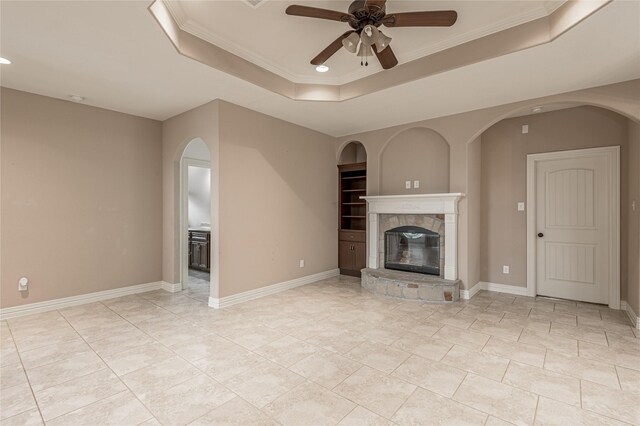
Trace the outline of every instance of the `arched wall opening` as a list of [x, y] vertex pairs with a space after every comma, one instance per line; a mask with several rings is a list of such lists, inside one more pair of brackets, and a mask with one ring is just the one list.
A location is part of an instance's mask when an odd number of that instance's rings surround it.
[[194, 138], [188, 142], [182, 150], [179, 162], [179, 227], [178, 231], [179, 241], [178, 260], [181, 288], [186, 295], [207, 303], [209, 299], [211, 283], [210, 275], [213, 246], [211, 235], [211, 225], [212, 221], [211, 208], [212, 203], [211, 182], [211, 157], [209, 149], [204, 141], [200, 138]]
[[363, 144], [357, 141], [351, 141], [345, 143], [338, 151], [338, 165], [348, 164], [359, 163], [367, 162], [367, 152]]
[[[488, 123], [467, 144], [467, 179], [468, 275], [469, 287], [479, 282], [486, 286], [495, 284], [511, 286], [516, 294], [527, 286], [527, 213], [526, 156], [532, 154], [620, 145], [620, 291], [622, 300], [634, 300], [637, 307], [640, 303], [639, 286], [640, 268], [639, 256], [640, 238], [638, 210], [632, 210], [632, 204], [637, 204], [640, 197], [640, 127], [637, 119], [605, 105], [582, 102], [555, 102], [528, 105], [501, 115]], [[518, 203], [525, 203], [525, 211], [518, 211]], [[532, 113], [533, 107], [542, 107], [542, 112]], [[509, 266], [509, 273], [503, 273], [503, 266]]]
[[[415, 127], [403, 131], [390, 138], [381, 149], [379, 161], [380, 179], [379, 187], [381, 195], [391, 195], [417, 193], [448, 193], [450, 186], [450, 147], [447, 141], [438, 133], [432, 129], [421, 127]], [[406, 187], [406, 181], [410, 182], [411, 189]]]

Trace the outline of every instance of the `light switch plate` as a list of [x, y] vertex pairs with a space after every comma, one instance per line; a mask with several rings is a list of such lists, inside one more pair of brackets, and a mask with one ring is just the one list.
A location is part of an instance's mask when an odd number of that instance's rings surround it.
[[509, 274], [510, 272], [510, 267], [506, 265], [504, 265], [503, 268], [503, 274]]
[[405, 181], [405, 189], [411, 189], [411, 181]]
[[419, 180], [414, 180], [413, 183], [413, 188], [419, 188], [420, 184]]
[[523, 202], [518, 202], [517, 205], [517, 210], [520, 211], [525, 211], [525, 203]]
[[522, 128], [522, 132], [523, 134], [527, 134], [529, 131], [529, 126], [527, 125], [523, 125]]

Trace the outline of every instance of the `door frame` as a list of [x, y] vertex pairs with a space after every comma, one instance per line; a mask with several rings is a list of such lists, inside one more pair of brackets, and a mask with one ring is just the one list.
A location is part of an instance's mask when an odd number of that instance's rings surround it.
[[597, 154], [606, 157], [610, 175], [608, 188], [609, 198], [610, 227], [611, 231], [609, 238], [609, 277], [608, 306], [613, 309], [620, 309], [620, 146], [610, 146], [604, 147], [553, 152], [527, 155], [527, 295], [533, 297], [537, 295], [537, 283], [536, 227], [537, 219], [536, 214], [537, 210], [536, 201], [536, 167], [538, 162], [557, 159], [571, 159], [590, 156]]
[[211, 162], [203, 160], [186, 157], [181, 158], [180, 173], [180, 232], [179, 239], [180, 261], [180, 276], [183, 290], [187, 289], [188, 285], [188, 265], [189, 261], [188, 256], [188, 167], [191, 166], [211, 169]]

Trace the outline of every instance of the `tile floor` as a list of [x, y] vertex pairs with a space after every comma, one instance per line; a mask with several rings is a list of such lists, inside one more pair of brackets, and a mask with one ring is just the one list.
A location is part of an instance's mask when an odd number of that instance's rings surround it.
[[221, 310], [214, 310], [188, 295], [156, 291], [1, 322], [0, 424], [113, 425], [332, 425], [484, 425], [615, 425], [640, 423], [640, 338], [623, 313], [584, 303], [560, 302], [482, 292], [469, 301], [446, 305], [400, 302], [365, 293], [354, 278], [338, 277]]
[[197, 270], [189, 269], [188, 274], [188, 286], [182, 293], [189, 297], [208, 303], [210, 292], [210, 275], [206, 272]]

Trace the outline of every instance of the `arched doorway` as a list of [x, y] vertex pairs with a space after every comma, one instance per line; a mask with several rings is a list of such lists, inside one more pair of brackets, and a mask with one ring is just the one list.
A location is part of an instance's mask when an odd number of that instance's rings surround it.
[[206, 303], [208, 302], [210, 291], [211, 255], [212, 248], [211, 229], [211, 159], [208, 147], [201, 138], [195, 138], [188, 143], [184, 150], [180, 160], [180, 249], [179, 253], [180, 261], [180, 274], [183, 294]]

